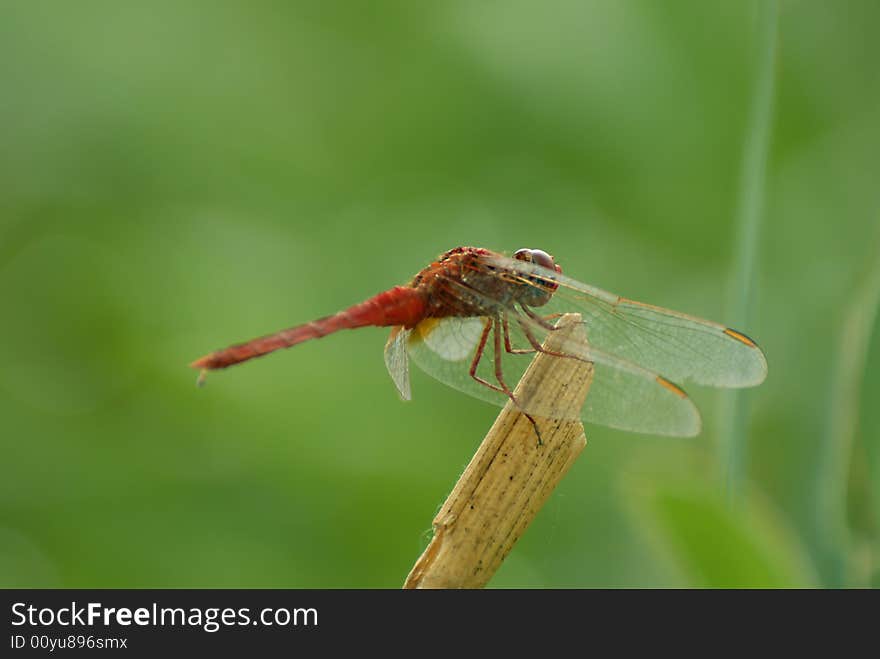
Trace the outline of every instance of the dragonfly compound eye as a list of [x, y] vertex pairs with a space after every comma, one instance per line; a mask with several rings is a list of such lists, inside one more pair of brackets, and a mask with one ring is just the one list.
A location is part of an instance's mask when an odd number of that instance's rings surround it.
[[543, 250], [522, 248], [518, 250], [514, 253], [514, 258], [518, 260], [529, 262], [560, 273], [562, 272], [561, 267], [555, 264], [553, 257]]
[[[530, 273], [526, 277], [532, 285], [525, 288], [521, 297], [522, 302], [530, 306], [541, 306], [548, 303], [554, 291], [558, 288], [558, 284], [550, 277], [544, 277], [534, 273]], [[558, 273], [562, 272], [561, 267], [555, 264], [552, 256], [540, 249], [518, 249], [514, 254], [515, 259], [536, 265]]]

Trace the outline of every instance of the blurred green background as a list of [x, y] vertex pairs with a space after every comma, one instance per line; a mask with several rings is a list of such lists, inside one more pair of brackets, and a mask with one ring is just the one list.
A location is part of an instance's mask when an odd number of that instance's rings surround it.
[[[409, 278], [442, 251], [462, 243], [506, 251], [535, 246], [552, 252], [570, 276], [626, 296], [730, 323], [742, 160], [759, 61], [759, 3], [637, 0], [593, 2], [243, 2], [54, 2], [5, 0], [0, 12], [0, 585], [39, 587], [398, 587], [430, 538], [431, 520], [498, 411], [414, 372], [414, 401], [400, 403], [382, 364], [383, 328], [343, 333], [213, 376], [201, 391], [187, 363], [212, 349], [331, 313]], [[782, 3], [764, 220], [758, 242], [756, 295], [745, 331], [761, 343], [771, 366], [767, 382], [747, 395], [747, 467], [742, 495], [726, 500], [721, 393], [689, 387], [704, 416], [704, 433], [696, 439], [664, 439], [589, 427], [587, 449], [492, 582], [496, 587], [679, 586], [867, 586], [880, 584], [880, 333], [873, 327], [880, 252], [880, 80], [880, 3], [791, 0]]]

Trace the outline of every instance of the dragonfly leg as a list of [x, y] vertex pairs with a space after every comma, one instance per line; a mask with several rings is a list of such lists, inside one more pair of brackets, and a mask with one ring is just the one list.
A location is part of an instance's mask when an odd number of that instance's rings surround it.
[[[512, 349], [509, 336], [509, 328], [506, 314], [503, 320], [503, 325], [505, 337], [505, 347], [507, 352], [511, 354], [530, 354], [538, 352], [548, 354], [552, 356], [576, 359], [589, 363], [589, 360], [583, 359], [573, 355], [547, 350], [539, 343], [529, 328], [519, 319], [520, 326], [533, 348], [527, 349]], [[526, 313], [543, 327], [549, 330], [554, 330], [559, 328], [539, 322], [545, 319], [533, 313], [531, 310], [524, 306]], [[558, 313], [549, 315], [545, 318], [561, 317], [563, 314]]]
[[493, 323], [494, 327], [494, 353], [495, 376], [503, 391], [526, 418], [531, 422], [538, 440], [538, 446], [542, 445], [543, 443], [539, 429], [535, 419], [522, 408], [504, 379], [502, 365], [501, 340], [502, 327], [504, 327], [505, 341], [506, 345], [505, 347], [509, 348], [509, 337], [507, 332], [506, 317], [503, 321], [496, 317]]
[[555, 324], [549, 322], [549, 320], [561, 317], [564, 314], [558, 313], [550, 314], [545, 317], [543, 317], [537, 314], [527, 306], [521, 304], [523, 311], [533, 320], [546, 330], [551, 331], [558, 329]]
[[556, 351], [548, 350], [542, 346], [532, 333], [529, 327], [521, 320], [519, 320], [520, 326], [535, 351], [538, 352], [556, 357], [574, 359], [585, 363], [592, 364], [590, 360], [580, 357], [576, 355], [568, 354]]
[[[539, 446], [543, 444], [542, 438], [536, 422], [532, 416], [522, 409], [513, 392], [504, 380], [501, 359], [501, 322], [496, 318], [487, 320], [469, 370], [469, 376], [479, 383], [493, 390], [506, 395], [526, 418], [530, 421], [535, 431]], [[490, 382], [479, 376], [476, 372], [480, 361], [485, 350], [489, 332], [493, 330], [494, 348], [494, 357], [495, 377], [498, 383], [497, 385]]]
[[532, 354], [536, 352], [534, 348], [522, 349], [514, 349], [511, 344], [509, 330], [509, 323], [507, 314], [505, 313], [502, 319], [502, 324], [504, 336], [504, 341], [505, 349], [508, 354]]
[[507, 392], [500, 386], [492, 383], [479, 376], [476, 372], [483, 355], [488, 338], [489, 333], [494, 327], [492, 320], [487, 319], [485, 326], [475, 352], [469, 371], [470, 377], [480, 384], [500, 393], [506, 394]]
[[485, 349], [489, 333], [493, 326], [492, 321], [487, 319], [473, 358], [469, 371], [469, 376], [479, 383], [492, 389], [499, 392], [504, 393], [501, 388], [487, 381], [476, 374], [477, 369]]

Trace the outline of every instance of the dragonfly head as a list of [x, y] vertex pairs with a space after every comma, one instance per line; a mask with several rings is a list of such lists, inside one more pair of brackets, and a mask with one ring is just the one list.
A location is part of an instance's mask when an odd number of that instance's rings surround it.
[[[548, 302], [558, 287], [557, 283], [551, 278], [541, 276], [537, 274], [528, 274], [527, 279], [533, 284], [529, 286], [523, 285], [523, 291], [519, 301], [529, 306], [542, 306]], [[541, 250], [524, 248], [516, 251], [513, 256], [517, 260], [531, 263], [561, 274], [563, 269], [554, 262], [553, 256]]]

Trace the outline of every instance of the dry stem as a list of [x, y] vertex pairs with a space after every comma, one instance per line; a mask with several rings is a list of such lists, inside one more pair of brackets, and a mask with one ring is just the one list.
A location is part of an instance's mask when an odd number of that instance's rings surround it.
[[[404, 588], [478, 588], [486, 585], [586, 444], [583, 426], [579, 421], [537, 419], [543, 443], [539, 446], [532, 423], [511, 403], [507, 403], [434, 520], [434, 537], [405, 580]], [[569, 410], [568, 417], [577, 418], [592, 379], [592, 365], [581, 361], [537, 354], [514, 392], [519, 401], [526, 391], [532, 403], [557, 410]], [[567, 337], [584, 332], [579, 314], [565, 314], [543, 344], [546, 350], [559, 350]]]

